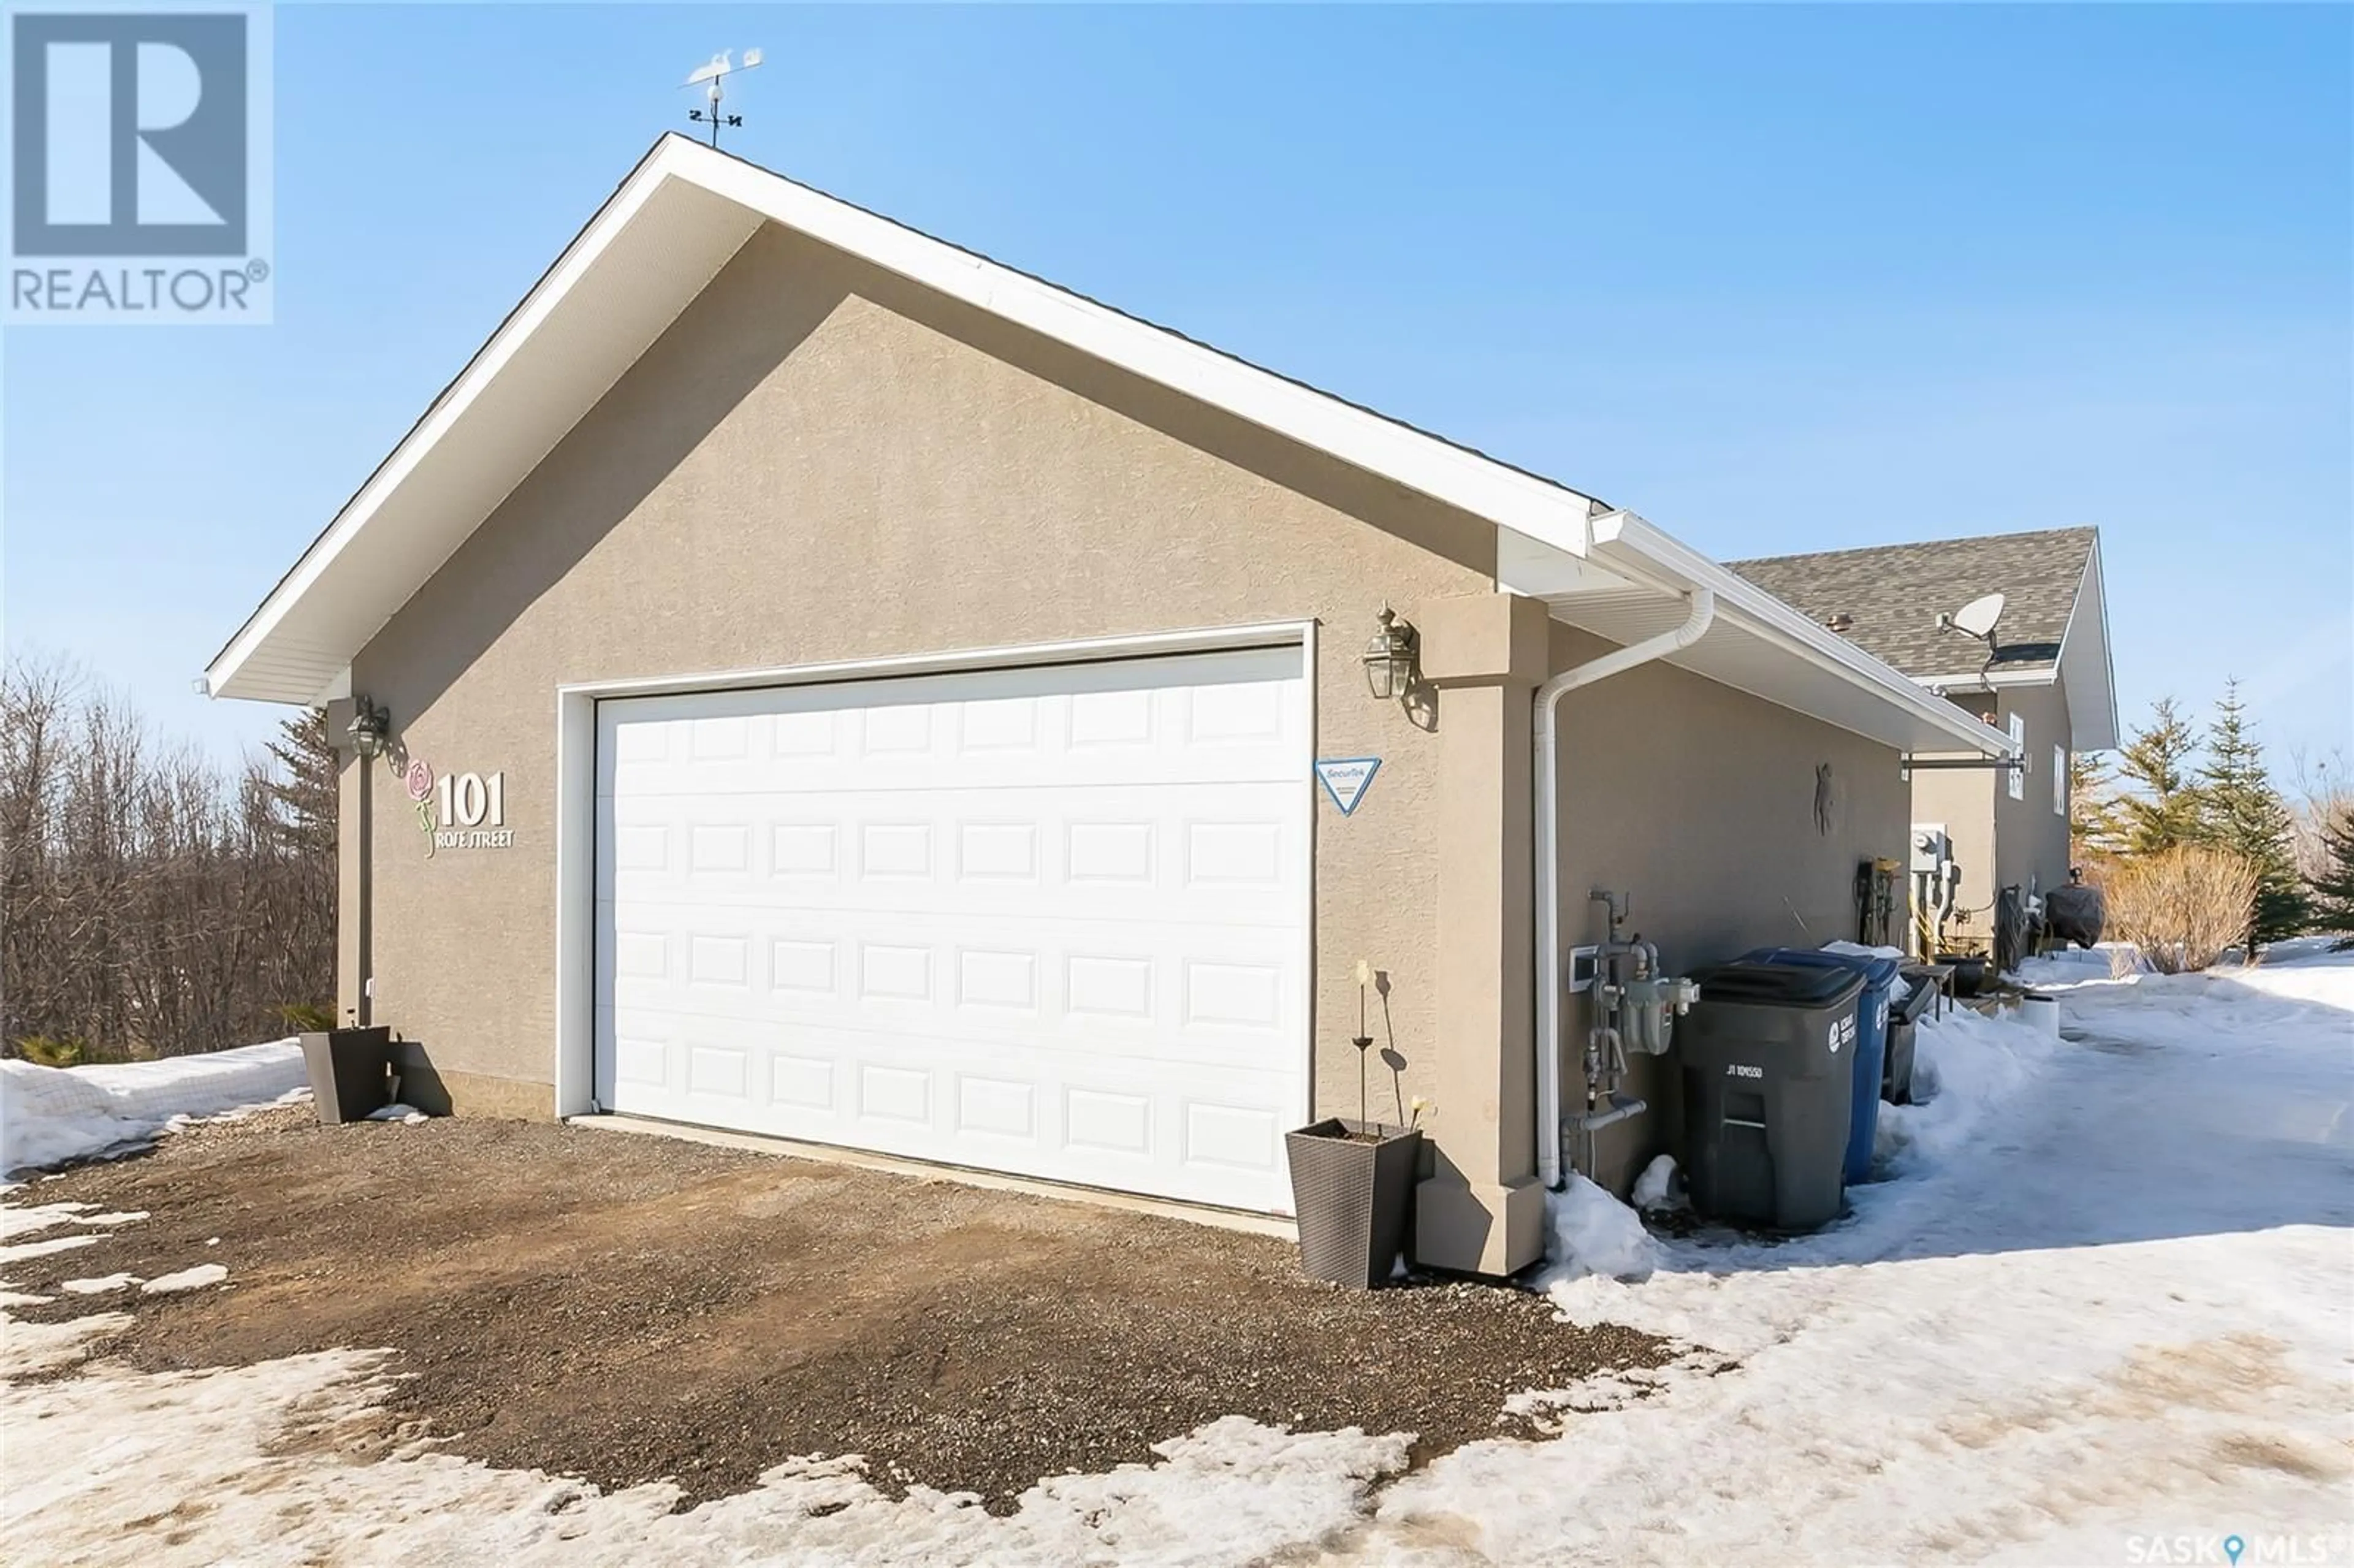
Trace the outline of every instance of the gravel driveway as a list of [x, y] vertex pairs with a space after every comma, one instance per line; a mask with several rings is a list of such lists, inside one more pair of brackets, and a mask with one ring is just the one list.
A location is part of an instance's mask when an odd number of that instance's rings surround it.
[[[137, 1301], [128, 1328], [98, 1352], [146, 1372], [247, 1363], [333, 1347], [392, 1347], [399, 1383], [384, 1408], [384, 1441], [423, 1425], [457, 1453], [620, 1487], [668, 1477], [695, 1501], [742, 1491], [790, 1456], [864, 1454], [875, 1486], [977, 1491], [995, 1512], [1042, 1477], [1151, 1459], [1150, 1446], [1231, 1413], [1297, 1430], [1414, 1431], [1416, 1465], [1477, 1438], [1512, 1435], [1506, 1396], [1670, 1360], [1664, 1342], [1622, 1327], [1563, 1325], [1542, 1299], [1506, 1287], [1433, 1281], [1357, 1294], [1301, 1280], [1288, 1243], [1095, 1206], [680, 1141], [536, 1124], [473, 1120], [321, 1128], [302, 1109], [196, 1128], [141, 1159], [71, 1171], [27, 1196], [149, 1213], [90, 1249], [22, 1260], [10, 1270], [22, 1289], [48, 1296], [67, 1278], [121, 1270], [154, 1277], [203, 1259], [228, 1266], [226, 1287]], [[69, 1316], [90, 1306], [68, 1298], [19, 1317]]]

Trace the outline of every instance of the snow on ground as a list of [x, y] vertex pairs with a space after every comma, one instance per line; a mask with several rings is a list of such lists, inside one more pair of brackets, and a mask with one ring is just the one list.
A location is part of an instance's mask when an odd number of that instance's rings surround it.
[[426, 1114], [406, 1104], [396, 1102], [383, 1107], [367, 1114], [365, 1119], [377, 1121], [398, 1121], [406, 1125], [419, 1125], [430, 1119]]
[[[357, 1425], [382, 1388], [381, 1355], [339, 1351], [214, 1372], [136, 1376], [108, 1370], [10, 1391], [8, 1424], [38, 1424], [43, 1462], [11, 1475], [0, 1504], [0, 1560], [200, 1564], [231, 1556], [241, 1564], [575, 1564], [630, 1568], [652, 1561], [866, 1564], [966, 1563], [1248, 1563], [1289, 1542], [1318, 1540], [1361, 1520], [1372, 1485], [1404, 1467], [1407, 1439], [1355, 1433], [1288, 1435], [1232, 1415], [1161, 1446], [1156, 1464], [1044, 1480], [1025, 1494], [1013, 1516], [992, 1519], [970, 1494], [952, 1497], [920, 1489], [901, 1501], [884, 1499], [844, 1460], [789, 1462], [769, 1472], [758, 1489], [675, 1514], [676, 1489], [654, 1484], [611, 1494], [533, 1471], [501, 1470], [414, 1446], [373, 1464], [336, 1458], [334, 1436]], [[154, 1520], [186, 1499], [166, 1533]], [[326, 1440], [286, 1446], [289, 1432]]]
[[140, 1287], [143, 1294], [153, 1295], [174, 1294], [205, 1287], [226, 1280], [228, 1272], [225, 1266], [215, 1264], [201, 1264], [184, 1268], [143, 1282]]
[[[1819, 1235], [1776, 1244], [1708, 1229], [1683, 1238], [1644, 1236], [1607, 1195], [1576, 1188], [1553, 1209], [1561, 1250], [1549, 1291], [1567, 1318], [1627, 1322], [1689, 1343], [1679, 1365], [1513, 1401], [1561, 1431], [1556, 1441], [1478, 1443], [1405, 1476], [1402, 1438], [1352, 1433], [1290, 1435], [1231, 1417], [1164, 1446], [1155, 1465], [1041, 1482], [1005, 1520], [934, 1492], [884, 1499], [844, 1458], [780, 1465], [756, 1491], [673, 1515], [667, 1486], [610, 1493], [533, 1472], [499, 1471], [417, 1445], [366, 1464], [336, 1457], [335, 1435], [364, 1416], [390, 1369], [374, 1353], [348, 1350], [217, 1372], [143, 1376], [101, 1364], [70, 1380], [0, 1386], [0, 1431], [38, 1422], [43, 1464], [10, 1473], [0, 1494], [0, 1560], [286, 1563], [989, 1562], [1848, 1563], [1968, 1558], [2041, 1563], [2224, 1562], [2227, 1534], [2256, 1563], [2354, 1563], [2349, 1455], [2354, 1452], [2354, 956], [2294, 951], [2259, 970], [2109, 980], [2106, 967], [2032, 978], [2062, 997], [2065, 1039], [1961, 1012], [1928, 1028], [1920, 1046], [1926, 1104], [1884, 1109], [1877, 1181], [1851, 1192], [1851, 1213]], [[0, 1373], [71, 1359], [90, 1330], [87, 1321], [0, 1334]], [[60, 1206], [0, 1213], [0, 1235], [86, 1225], [86, 1214]], [[144, 1520], [185, 1502], [168, 1540]]]
[[140, 1062], [54, 1069], [18, 1060], [0, 1060], [0, 1175], [136, 1150], [175, 1123], [308, 1097], [307, 1080], [300, 1042], [292, 1039], [224, 1051]]
[[1564, 1415], [1563, 1441], [1532, 1448], [1475, 1445], [1386, 1490], [1371, 1547], [1442, 1528], [1492, 1558], [1606, 1556], [1615, 1561], [1901, 1561], [1963, 1557], [2032, 1562], [2153, 1562], [2156, 1538], [2189, 1538], [2221, 1563], [2222, 1537], [2238, 1533], [2256, 1561], [2349, 1561], [2349, 1446], [2354, 1444], [2354, 955], [2292, 954], [2275, 968], [2111, 981], [2034, 977], [2062, 998], [2063, 1043], [2009, 1023], [1950, 1014], [1920, 1045], [1941, 1089], [1933, 1104], [1883, 1110], [1882, 1181], [1851, 1192], [1852, 1215], [1816, 1236], [1777, 1245], [1703, 1238], [1659, 1243], [1659, 1270], [1639, 1286], [1593, 1275], [1553, 1287], [1573, 1319], [1622, 1321], [1736, 1355], [1737, 1372], [1691, 1372], [1608, 1409]]
[[[1571, 1172], [1563, 1192], [1546, 1193], [1546, 1209], [1550, 1228], [1547, 1266], [1535, 1282], [1541, 1289], [1596, 1275], [1637, 1283], [1649, 1277], [1659, 1265], [1659, 1247], [1635, 1212], [1583, 1174]], [[1649, 1169], [1644, 1178], [1660, 1186]]]

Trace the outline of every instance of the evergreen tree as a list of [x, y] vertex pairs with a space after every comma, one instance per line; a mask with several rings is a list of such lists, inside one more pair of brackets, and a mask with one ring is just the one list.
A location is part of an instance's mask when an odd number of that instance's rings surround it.
[[2329, 803], [2317, 823], [2325, 863], [2309, 880], [2314, 926], [2326, 930], [2354, 935], [2354, 797], [2341, 796]]
[[267, 800], [273, 839], [280, 849], [297, 857], [315, 857], [333, 866], [337, 826], [339, 761], [323, 707], [313, 707], [295, 717], [281, 720], [280, 735], [265, 746], [276, 767], [260, 784]]
[[2071, 859], [2080, 862], [2090, 857], [2119, 854], [2126, 848], [2126, 832], [2120, 808], [2118, 782], [2103, 753], [2072, 752], [2069, 757], [2068, 799], [2070, 809]]
[[265, 745], [269, 761], [251, 760], [245, 778], [244, 808], [257, 850], [247, 900], [271, 939], [274, 957], [265, 980], [281, 1029], [333, 1028], [334, 1021], [338, 810], [341, 764], [323, 709], [315, 706], [281, 722], [279, 735]]
[[2201, 816], [2198, 785], [2190, 768], [2198, 740], [2169, 696], [2155, 703], [2149, 723], [2134, 732], [2119, 754], [2119, 769], [2128, 788], [2117, 802], [2125, 853], [2135, 855], [2159, 853], [2199, 839]]
[[2207, 759], [2200, 773], [2197, 837], [2241, 858], [2257, 872], [2258, 890], [2243, 948], [2248, 961], [2253, 962], [2262, 944], [2301, 933], [2310, 917], [2305, 887], [2296, 864], [2293, 821], [2286, 806], [2270, 780], [2235, 681], [2230, 680], [2209, 728]]

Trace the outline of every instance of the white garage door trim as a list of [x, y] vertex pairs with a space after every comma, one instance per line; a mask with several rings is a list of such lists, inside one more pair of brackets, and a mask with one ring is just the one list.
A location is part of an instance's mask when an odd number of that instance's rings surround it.
[[[1300, 661], [1301, 780], [1304, 802], [1313, 789], [1307, 767], [1315, 734], [1315, 625], [1295, 621], [787, 667], [650, 677], [564, 686], [557, 691], [558, 789], [557, 807], [557, 984], [556, 1001], [556, 1077], [558, 1113], [568, 1116], [596, 1113], [596, 1006], [598, 703], [603, 699], [871, 681], [880, 677], [971, 672], [1243, 649], [1297, 648]], [[1291, 1015], [1299, 1022], [1297, 1117], [1305, 1120], [1312, 1094], [1314, 837], [1318, 817], [1310, 802], [1302, 810], [1304, 869], [1299, 879], [1299, 939]], [[1288, 1207], [1279, 1192], [1271, 1207]]]

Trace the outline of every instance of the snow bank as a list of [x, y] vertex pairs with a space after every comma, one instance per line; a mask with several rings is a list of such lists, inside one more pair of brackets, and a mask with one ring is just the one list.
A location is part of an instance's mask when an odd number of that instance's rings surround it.
[[39, 1169], [139, 1147], [178, 1118], [205, 1117], [307, 1095], [307, 1075], [299, 1042], [291, 1039], [212, 1053], [151, 1061], [58, 1069], [15, 1060], [0, 1061], [0, 1173]]
[[1658, 1246], [1634, 1211], [1582, 1174], [1572, 1172], [1563, 1192], [1547, 1193], [1546, 1203], [1549, 1224], [1546, 1267], [1534, 1282], [1541, 1290], [1591, 1276], [1634, 1281], [1649, 1278], [1659, 1264]]
[[2154, 971], [2136, 944], [2109, 942], [2089, 950], [2073, 947], [2023, 960], [2014, 973], [2017, 980], [2041, 990]]
[[1913, 1105], [1880, 1107], [1874, 1153], [1875, 1174], [1884, 1179], [1922, 1173], [1944, 1161], [1986, 1132], [1989, 1119], [2002, 1112], [2060, 1046], [2055, 1036], [2021, 1022], [2011, 1012], [1990, 1018], [1966, 1008], [1952, 1007], [1940, 1018], [1922, 1017], [1916, 1029]]

